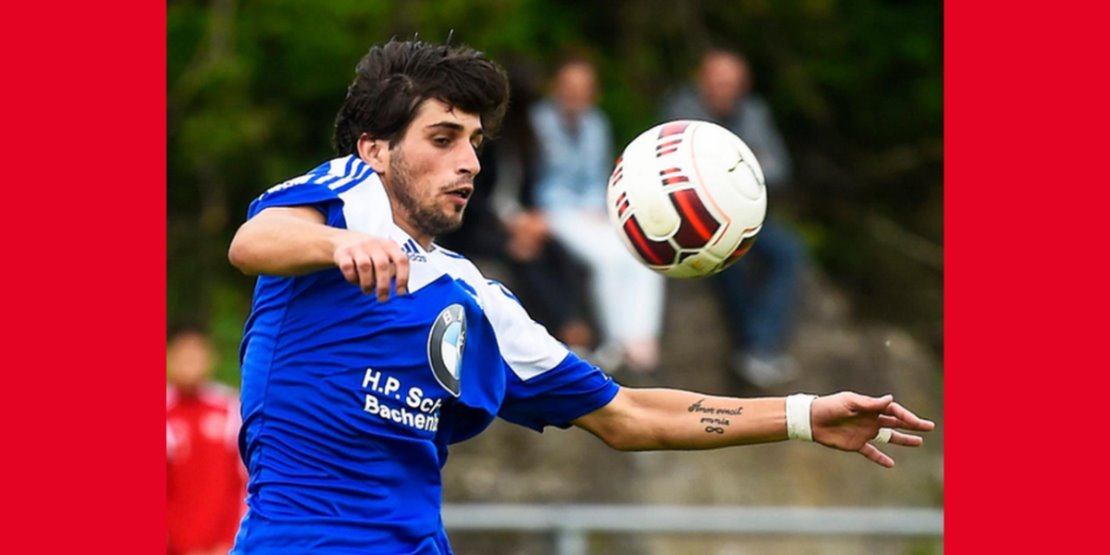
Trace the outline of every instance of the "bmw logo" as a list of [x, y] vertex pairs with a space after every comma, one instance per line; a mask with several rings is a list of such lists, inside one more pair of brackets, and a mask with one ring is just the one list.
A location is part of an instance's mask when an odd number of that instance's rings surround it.
[[428, 360], [434, 376], [439, 383], [456, 397], [460, 395], [461, 364], [466, 338], [466, 321], [464, 307], [460, 304], [452, 304], [440, 312], [433, 323], [428, 339]]

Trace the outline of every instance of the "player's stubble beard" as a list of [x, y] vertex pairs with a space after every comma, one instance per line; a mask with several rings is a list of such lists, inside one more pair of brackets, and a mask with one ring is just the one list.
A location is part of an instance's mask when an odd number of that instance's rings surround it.
[[397, 148], [391, 155], [389, 167], [394, 195], [408, 216], [409, 224], [416, 230], [433, 238], [456, 230], [461, 227], [464, 208], [452, 213], [442, 210], [435, 201], [440, 191], [468, 182], [472, 182], [472, 178], [463, 178], [444, 187], [439, 187], [430, 195], [431, 201], [426, 205], [422, 205], [417, 198], [415, 189], [419, 186], [415, 181], [412, 170], [401, 150]]

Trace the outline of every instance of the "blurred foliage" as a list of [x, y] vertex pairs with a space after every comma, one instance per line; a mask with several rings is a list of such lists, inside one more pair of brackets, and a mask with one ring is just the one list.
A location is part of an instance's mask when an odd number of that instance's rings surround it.
[[[484, 50], [497, 60], [516, 55], [548, 69], [567, 52], [586, 53], [598, 62], [603, 80], [602, 106], [612, 118], [618, 147], [655, 122], [661, 95], [691, 78], [699, 53], [712, 44], [740, 49], [752, 60], [756, 91], [770, 101], [796, 164], [795, 186], [788, 197], [772, 198], [773, 210], [800, 226], [817, 261], [856, 297], [861, 316], [899, 322], [941, 349], [942, 317], [942, 5], [936, 1], [826, 0], [692, 0], [688, 1], [486, 0], [395, 1], [331, 0], [326, 2], [213, 0], [169, 2], [167, 18], [168, 61], [168, 314], [205, 313], [231, 354], [246, 315], [253, 280], [237, 274], [226, 262], [226, 248], [251, 199], [270, 186], [333, 156], [330, 141], [333, 120], [357, 61], [371, 45], [394, 37], [443, 41], [453, 31], [454, 40]], [[220, 375], [234, 381], [236, 360], [225, 360]]]

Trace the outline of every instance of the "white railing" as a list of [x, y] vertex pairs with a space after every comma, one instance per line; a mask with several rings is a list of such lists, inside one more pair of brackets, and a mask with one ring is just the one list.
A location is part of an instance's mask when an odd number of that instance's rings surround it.
[[930, 508], [884, 507], [868, 508], [838, 507], [823, 508], [793, 507], [680, 506], [654, 505], [596, 505], [446, 504], [443, 510], [444, 523], [448, 530], [467, 531], [524, 531], [554, 533], [556, 555], [585, 555], [587, 551], [587, 535], [592, 532], [615, 533], [688, 533], [745, 534], [907, 536], [943, 537], [943, 510]]

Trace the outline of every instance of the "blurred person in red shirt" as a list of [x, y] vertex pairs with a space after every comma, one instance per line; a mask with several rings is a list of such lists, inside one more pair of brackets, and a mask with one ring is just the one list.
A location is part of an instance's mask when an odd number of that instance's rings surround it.
[[167, 346], [167, 362], [168, 378], [166, 403], [167, 459], [167, 526], [169, 555], [226, 555], [231, 548], [245, 507], [245, 470], [238, 455], [237, 437], [241, 421], [237, 391], [211, 380], [216, 358], [207, 330], [196, 323], [180, 323], [171, 331]]

